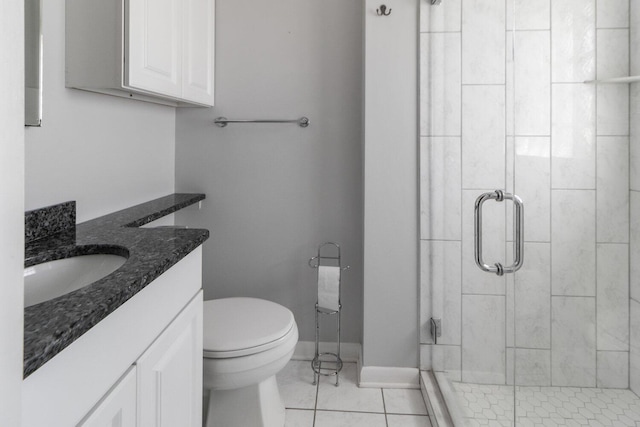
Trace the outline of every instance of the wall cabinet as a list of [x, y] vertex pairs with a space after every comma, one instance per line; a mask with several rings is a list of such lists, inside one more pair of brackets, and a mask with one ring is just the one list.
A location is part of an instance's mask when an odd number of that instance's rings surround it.
[[214, 46], [215, 0], [76, 0], [66, 0], [66, 86], [74, 88], [176, 106], [214, 106]]

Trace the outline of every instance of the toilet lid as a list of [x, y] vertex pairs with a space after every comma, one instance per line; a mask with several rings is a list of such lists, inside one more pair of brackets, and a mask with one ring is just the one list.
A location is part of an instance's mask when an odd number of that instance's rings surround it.
[[204, 326], [203, 347], [205, 356], [212, 357], [236, 357], [260, 352], [275, 346], [290, 332], [295, 324], [294, 316], [290, 310], [278, 304], [265, 300], [253, 298], [238, 297], [210, 300], [204, 302]]

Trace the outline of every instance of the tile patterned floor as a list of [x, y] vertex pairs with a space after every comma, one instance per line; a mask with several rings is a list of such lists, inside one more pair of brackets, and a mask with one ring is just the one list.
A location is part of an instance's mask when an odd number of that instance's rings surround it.
[[[516, 390], [516, 423], [518, 427], [588, 426], [592, 427], [611, 426], [630, 427], [640, 426], [640, 399], [631, 390], [566, 387], [526, 387], [518, 386]], [[513, 406], [514, 392], [511, 386], [486, 385], [452, 382], [458, 395], [468, 426], [513, 426]]]
[[280, 392], [286, 407], [286, 427], [431, 427], [431, 425], [420, 390], [368, 388], [358, 388], [356, 381], [357, 376], [355, 363], [345, 363], [340, 375], [340, 387], [334, 387], [335, 378], [321, 376], [318, 386], [312, 385], [313, 375], [309, 361], [291, 361], [277, 376]]

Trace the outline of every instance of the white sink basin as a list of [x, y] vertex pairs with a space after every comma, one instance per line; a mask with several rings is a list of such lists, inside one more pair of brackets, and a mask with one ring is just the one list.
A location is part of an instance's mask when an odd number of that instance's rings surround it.
[[108, 254], [96, 254], [94, 255], [84, 255], [41, 263], [24, 269], [24, 306], [26, 307], [58, 297], [88, 285], [112, 273], [125, 263], [127, 258], [118, 255]]

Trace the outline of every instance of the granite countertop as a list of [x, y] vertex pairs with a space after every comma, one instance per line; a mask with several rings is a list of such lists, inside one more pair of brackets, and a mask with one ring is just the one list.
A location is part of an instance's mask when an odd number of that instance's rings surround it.
[[[116, 271], [100, 280], [80, 289], [54, 299], [25, 308], [24, 315], [24, 379], [86, 332], [155, 279], [203, 243], [209, 236], [209, 230], [166, 227], [154, 228], [136, 228], [188, 206], [197, 203], [205, 198], [205, 194], [174, 194], [138, 205], [73, 226], [55, 229], [39, 210], [26, 213], [26, 228], [25, 267], [48, 261], [80, 255], [99, 253], [110, 253], [127, 257], [127, 261]], [[57, 214], [66, 221], [75, 224], [75, 202], [68, 202]], [[29, 236], [30, 230], [37, 229], [41, 231], [49, 227], [53, 233], [45, 237]]]

